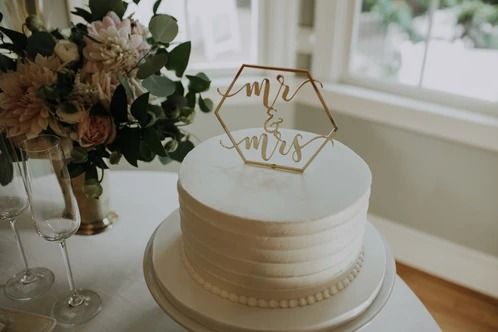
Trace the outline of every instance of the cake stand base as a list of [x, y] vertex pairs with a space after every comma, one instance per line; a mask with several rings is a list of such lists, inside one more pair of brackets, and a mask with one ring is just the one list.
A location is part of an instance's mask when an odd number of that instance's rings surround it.
[[266, 332], [284, 332], [353, 331], [365, 325], [379, 313], [389, 297], [395, 280], [395, 270], [393, 258], [381, 237], [372, 225], [368, 223], [365, 238], [365, 259], [362, 270], [354, 281], [345, 289], [330, 298], [309, 306], [287, 309], [270, 309], [254, 308], [228, 301], [208, 292], [192, 279], [184, 267], [181, 257], [181, 241], [180, 218], [176, 210], [156, 229], [146, 248], [143, 263], [145, 279], [151, 293], [161, 308], [173, 319], [190, 331], [209, 332], [215, 331]]

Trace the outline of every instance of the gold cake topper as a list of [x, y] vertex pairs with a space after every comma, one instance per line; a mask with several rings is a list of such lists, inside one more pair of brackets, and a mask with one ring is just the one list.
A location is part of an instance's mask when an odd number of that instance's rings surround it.
[[[219, 141], [224, 148], [235, 149], [244, 163], [256, 166], [301, 173], [307, 168], [328, 142], [332, 142], [332, 136], [338, 128], [317, 86], [323, 87], [319, 81], [313, 79], [308, 70], [251, 65], [244, 64], [240, 68], [226, 91], [216, 90], [222, 97], [215, 110], [215, 115], [231, 141], [227, 143]], [[284, 128], [285, 119], [277, 106], [277, 102], [290, 103], [302, 89], [306, 87], [310, 88], [310, 93], [320, 101], [327, 126], [327, 133], [311, 136], [300, 132], [288, 134]], [[245, 92], [245, 97], [260, 97], [265, 112], [262, 125], [261, 134], [248, 136], [236, 137], [221, 114], [221, 109], [228, 99], [236, 96]], [[272, 73], [276, 75], [262, 78], [258, 74], [250, 76], [250, 81], [240, 83], [242, 73], [249, 70], [256, 71], [262, 71], [266, 74]], [[286, 74], [296, 75], [291, 82], [286, 81]], [[272, 83], [276, 84], [276, 90], [272, 90]], [[291, 83], [295, 83], [295, 87], [291, 88]]]

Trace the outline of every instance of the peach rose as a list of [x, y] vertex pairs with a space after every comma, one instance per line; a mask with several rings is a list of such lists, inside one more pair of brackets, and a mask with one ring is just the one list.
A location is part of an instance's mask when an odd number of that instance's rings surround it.
[[116, 133], [116, 129], [113, 122], [112, 118], [109, 116], [100, 116], [90, 115], [88, 112], [82, 119], [78, 126], [78, 132], [79, 142], [81, 146], [86, 148], [91, 147], [98, 146], [96, 145], [111, 143], [115, 139]]

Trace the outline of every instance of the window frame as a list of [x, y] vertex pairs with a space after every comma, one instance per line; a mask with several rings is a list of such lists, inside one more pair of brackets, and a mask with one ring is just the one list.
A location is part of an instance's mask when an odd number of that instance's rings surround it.
[[[350, 73], [349, 60], [354, 49], [357, 24], [356, 18], [361, 8], [361, 0], [316, 0], [314, 29], [300, 29], [298, 44], [310, 49], [313, 58], [312, 71], [315, 77], [326, 84], [324, 93], [332, 108], [337, 111], [365, 119], [447, 139], [498, 152], [498, 104], [420, 87], [415, 87], [373, 79]], [[310, 41], [320, 41], [320, 47], [310, 47]], [[305, 96], [302, 102], [312, 104]]]
[[[488, 112], [496, 113], [498, 107], [498, 103], [486, 101], [475, 98], [457, 95], [452, 93], [430, 89], [419, 86], [411, 86], [395, 82], [391, 82], [373, 78], [354, 73], [350, 71], [350, 62], [351, 56], [355, 49], [358, 24], [357, 18], [361, 11], [361, 6], [362, 0], [342, 0], [322, 1], [318, 0], [316, 9], [318, 16], [315, 22], [315, 28], [317, 31], [317, 36], [325, 27], [321, 21], [325, 16], [318, 13], [325, 13], [333, 11], [336, 23], [333, 30], [340, 31], [340, 35], [334, 34], [333, 37], [335, 40], [331, 43], [334, 49], [336, 59], [338, 54], [344, 59], [340, 61], [328, 70], [330, 76], [326, 77], [328, 82], [347, 84], [404, 96], [425, 101], [444, 104], [446, 106], [472, 109], [476, 111], [485, 113]], [[322, 72], [324, 68], [323, 59], [319, 59], [323, 62], [313, 63], [313, 69]]]

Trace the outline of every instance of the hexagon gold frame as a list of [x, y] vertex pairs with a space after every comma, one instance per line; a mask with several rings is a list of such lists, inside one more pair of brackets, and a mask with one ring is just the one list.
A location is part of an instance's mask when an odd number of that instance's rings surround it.
[[[317, 81], [313, 79], [309, 71], [304, 69], [297, 69], [277, 67], [243, 64], [239, 69], [225, 93], [224, 93], [214, 112], [219, 122], [228, 136], [231, 142], [244, 163], [255, 166], [262, 167], [291, 172], [300, 173], [304, 172], [324, 147], [328, 141], [331, 141], [334, 134], [338, 129], [331, 112], [327, 105], [316, 84]], [[332, 126], [331, 130], [327, 135], [323, 135], [324, 141], [317, 149], [306, 163], [301, 167], [295, 167], [267, 162], [248, 160], [240, 148], [220, 114], [221, 108], [230, 92], [238, 79], [245, 68], [249, 68], [262, 70], [286, 72], [290, 72], [300, 74], [308, 78], [310, 83], [322, 106], [322, 108], [326, 115]]]

